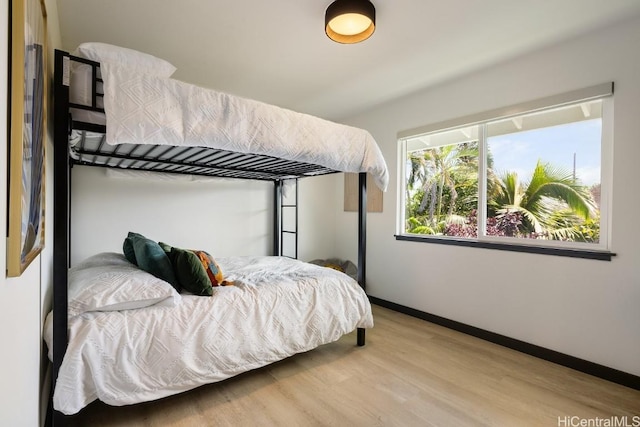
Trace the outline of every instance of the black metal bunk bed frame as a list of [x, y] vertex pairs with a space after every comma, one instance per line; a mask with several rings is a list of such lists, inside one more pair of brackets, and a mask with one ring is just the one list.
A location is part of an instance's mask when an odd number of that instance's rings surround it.
[[[283, 185], [286, 180], [340, 172], [321, 166], [280, 159], [268, 156], [238, 153], [201, 147], [148, 146], [130, 145], [111, 146], [105, 143], [106, 126], [72, 120], [70, 108], [104, 113], [97, 100], [102, 96], [98, 88], [101, 81], [98, 76], [99, 63], [71, 55], [67, 52], [56, 50], [55, 57], [53, 97], [54, 143], [53, 270], [53, 358], [52, 393], [68, 343], [68, 291], [67, 287], [70, 256], [71, 217], [70, 212], [71, 188], [71, 169], [74, 164], [133, 170], [272, 181], [274, 185], [273, 251], [276, 256], [282, 253], [282, 234]], [[90, 66], [92, 70], [92, 106], [71, 103], [69, 93], [72, 61]], [[358, 253], [358, 270], [357, 279], [362, 289], [366, 288], [366, 173], [359, 173]], [[365, 329], [357, 328], [357, 346], [365, 346]], [[72, 131], [79, 131], [79, 141], [72, 150], [68, 141]], [[64, 425], [64, 416], [57, 411], [53, 411], [53, 424]], [[87, 132], [102, 134], [100, 138], [89, 141]]]

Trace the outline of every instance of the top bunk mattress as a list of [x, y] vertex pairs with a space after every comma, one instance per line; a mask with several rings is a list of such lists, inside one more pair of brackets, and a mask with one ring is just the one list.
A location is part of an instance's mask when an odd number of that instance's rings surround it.
[[239, 153], [262, 155], [298, 162], [319, 165], [340, 172], [369, 172], [382, 190], [386, 190], [389, 179], [386, 163], [377, 143], [367, 130], [337, 123], [272, 105], [193, 85], [161, 75], [145, 72], [126, 63], [103, 60], [95, 72], [101, 75], [94, 78], [92, 66], [84, 64], [73, 64], [71, 76], [70, 101], [78, 104], [89, 105], [92, 91], [104, 92], [103, 98], [98, 98], [95, 107], [99, 110], [104, 106], [104, 113], [71, 108], [73, 120], [106, 125], [106, 145], [116, 146], [120, 144], [195, 147], [205, 147]]

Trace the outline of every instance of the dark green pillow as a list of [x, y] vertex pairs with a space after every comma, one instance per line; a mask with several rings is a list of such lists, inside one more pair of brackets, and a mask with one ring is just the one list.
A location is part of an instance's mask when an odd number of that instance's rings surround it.
[[180, 286], [173, 269], [172, 263], [167, 255], [158, 243], [139, 234], [130, 232], [126, 238], [130, 240], [138, 267], [147, 272], [171, 284], [178, 291], [180, 291]]
[[210, 296], [213, 294], [212, 285], [208, 275], [200, 259], [194, 252], [174, 247], [171, 247], [169, 257], [173, 266], [175, 274], [179, 283], [183, 289], [195, 295], [204, 296]]
[[140, 237], [144, 237], [137, 233], [129, 232], [123, 243], [123, 253], [126, 259], [134, 265], [138, 265], [135, 255], [133, 244], [134, 239]]
[[159, 245], [168, 256], [169, 256], [170, 253], [172, 248], [171, 246], [163, 242], [158, 242]]

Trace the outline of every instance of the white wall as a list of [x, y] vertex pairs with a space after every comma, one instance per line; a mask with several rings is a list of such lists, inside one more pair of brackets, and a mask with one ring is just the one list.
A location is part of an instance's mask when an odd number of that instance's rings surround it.
[[[206, 182], [188, 182], [180, 177], [176, 180], [168, 180], [161, 177], [127, 178], [108, 176], [106, 169], [91, 167], [75, 166], [72, 170], [72, 265], [91, 255], [103, 251], [122, 252], [122, 243], [128, 231], [135, 231], [157, 241], [163, 241], [174, 246], [208, 250], [214, 257], [244, 255], [268, 255], [272, 253], [273, 184], [269, 182], [213, 179]], [[300, 183], [300, 226], [299, 259], [307, 259], [330, 256], [334, 247], [334, 235], [325, 230], [333, 230], [335, 220], [333, 198], [326, 199], [325, 195], [333, 190], [336, 177], [303, 178]]]
[[[5, 274], [0, 274], [0, 340], [3, 344], [0, 372], [0, 403], [0, 426], [40, 426], [44, 424], [46, 407], [49, 395], [49, 384], [47, 379], [48, 361], [44, 354], [45, 350], [41, 335], [44, 314], [50, 309], [51, 293], [51, 274], [50, 270], [52, 243], [50, 229], [45, 236], [45, 248], [19, 278], [6, 278]], [[7, 187], [6, 183], [7, 159], [7, 112], [8, 94], [7, 90], [8, 72], [8, 2], [3, 0], [0, 4], [0, 23], [3, 30], [0, 34], [0, 151], [0, 222], [6, 225], [7, 215]], [[49, 43], [51, 51], [60, 44], [56, 0], [47, 0]], [[48, 157], [46, 182], [47, 196], [47, 210], [46, 223], [51, 224], [52, 212], [51, 208], [52, 168], [52, 158]], [[0, 271], [6, 271], [6, 244], [0, 246]], [[49, 127], [47, 153], [52, 153], [51, 138], [51, 130]]]
[[319, 258], [323, 259], [335, 257], [337, 252], [336, 243], [336, 235], [334, 234], [336, 218], [336, 206], [341, 208], [343, 200], [337, 200], [334, 196], [336, 182], [342, 183], [342, 173], [322, 176], [299, 179], [299, 246], [298, 259], [309, 261]]
[[[640, 208], [637, 185], [640, 180], [640, 53], [640, 20], [626, 23], [563, 43], [384, 105], [349, 121], [370, 131], [381, 146], [390, 169], [390, 189], [384, 196], [384, 213], [369, 215], [368, 236], [368, 292], [373, 296], [528, 342], [640, 376], [640, 263], [638, 215]], [[397, 132], [407, 129], [581, 88], [609, 81], [615, 81], [615, 135], [612, 249], [618, 255], [610, 262], [401, 241], [395, 241], [397, 182]], [[343, 257], [354, 257], [357, 250], [353, 215], [338, 212], [336, 233], [337, 245]], [[341, 198], [342, 184], [336, 183], [336, 197]]]

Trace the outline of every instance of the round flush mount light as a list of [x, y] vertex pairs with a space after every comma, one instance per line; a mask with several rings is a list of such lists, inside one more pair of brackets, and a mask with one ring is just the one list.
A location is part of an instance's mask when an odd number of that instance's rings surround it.
[[336, 0], [327, 7], [325, 14], [325, 31], [328, 37], [334, 41], [345, 44], [351, 44], [363, 41], [370, 37], [375, 32], [375, 6], [368, 0]]

